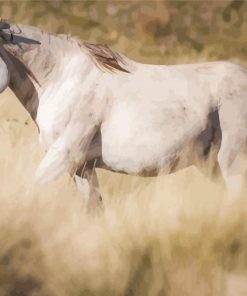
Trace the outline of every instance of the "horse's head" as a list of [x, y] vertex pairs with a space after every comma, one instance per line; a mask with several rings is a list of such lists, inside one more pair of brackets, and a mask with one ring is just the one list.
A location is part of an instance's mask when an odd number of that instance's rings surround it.
[[23, 31], [21, 27], [21, 25], [8, 23], [10, 22], [6, 21], [8, 20], [0, 19], [0, 43], [9, 45], [14, 44], [12, 45], [17, 45], [20, 47], [22, 47], [26, 45], [36, 45], [40, 44], [40, 42], [36, 40], [29, 38]]

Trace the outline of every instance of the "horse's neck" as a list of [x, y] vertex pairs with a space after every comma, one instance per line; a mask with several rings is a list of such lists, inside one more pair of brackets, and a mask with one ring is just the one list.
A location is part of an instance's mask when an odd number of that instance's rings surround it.
[[64, 36], [56, 36], [41, 32], [37, 28], [27, 27], [22, 27], [23, 37], [39, 41], [40, 44], [21, 43], [20, 46], [8, 44], [5, 49], [8, 57], [10, 72], [10, 87], [23, 105], [31, 115], [34, 120], [36, 119], [37, 110], [40, 102], [50, 97], [47, 93], [45, 88], [51, 89], [51, 84], [58, 82], [62, 86], [65, 80], [75, 78], [76, 82], [79, 77], [85, 77], [88, 85], [92, 75], [88, 74], [95, 67], [87, 54], [83, 52], [77, 42]]

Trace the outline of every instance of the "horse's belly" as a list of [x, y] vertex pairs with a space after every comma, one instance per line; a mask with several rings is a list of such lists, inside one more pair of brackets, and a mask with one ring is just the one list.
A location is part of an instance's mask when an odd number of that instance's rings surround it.
[[[148, 141], [144, 138], [140, 139], [133, 135], [129, 135], [129, 141], [124, 141], [117, 137], [113, 138], [107, 135], [102, 134], [102, 158], [105, 164], [112, 169], [118, 171], [122, 171], [127, 173], [138, 174], [144, 171], [155, 169], [158, 167], [161, 162], [164, 162], [164, 153], [162, 153], [162, 144], [162, 140], [155, 139], [155, 137], [152, 137], [152, 142]], [[167, 152], [165, 157], [169, 157]], [[170, 155], [171, 159], [174, 155]]]
[[116, 123], [112, 120], [102, 125], [102, 157], [105, 164], [110, 168], [117, 171], [121, 171], [132, 174], [139, 174], [171, 168], [177, 160], [181, 151], [185, 159], [189, 159], [189, 154], [191, 154], [190, 145], [188, 138], [195, 139], [199, 131], [192, 130], [186, 123], [178, 122], [178, 126], [174, 125], [157, 125], [151, 122], [143, 125], [138, 125], [138, 122], [129, 122], [125, 121]]

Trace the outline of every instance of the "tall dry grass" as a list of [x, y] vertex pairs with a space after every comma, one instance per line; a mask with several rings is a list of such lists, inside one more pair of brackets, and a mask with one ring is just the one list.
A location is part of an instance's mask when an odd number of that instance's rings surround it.
[[33, 174], [43, 152], [38, 143], [38, 136], [36, 128], [10, 91], [6, 91], [0, 98], [0, 242], [0, 296], [25, 296], [46, 296], [133, 295], [141, 296], [182, 295], [224, 295], [231, 296], [247, 294], [247, 211], [245, 195], [235, 200], [227, 199], [221, 187], [206, 178], [194, 167], [182, 170], [175, 174], [153, 178], [138, 178], [111, 173], [103, 170], [97, 170], [106, 210], [100, 215], [95, 217], [87, 216], [82, 198], [66, 174], [56, 181], [43, 186], [33, 183]]
[[[201, 295], [247, 296], [247, 221], [246, 192], [236, 200], [227, 199], [221, 187], [206, 178], [194, 166], [172, 175], [144, 179], [115, 174], [101, 170], [97, 171], [106, 210], [98, 217], [87, 216], [82, 197], [65, 173], [58, 181], [42, 186], [33, 183], [33, 173], [44, 151], [39, 147], [37, 130], [27, 114], [9, 90], [0, 96], [0, 296], [112, 296], [146, 296], [196, 296]], [[108, 43], [115, 49], [138, 61], [150, 63], [181, 63], [223, 59], [229, 59], [246, 64], [246, 3], [242, 1], [200, 1], [130, 1], [57, 1], [0, 1], [1, 16], [18, 22], [36, 25], [53, 32], [68, 33], [96, 42]]]

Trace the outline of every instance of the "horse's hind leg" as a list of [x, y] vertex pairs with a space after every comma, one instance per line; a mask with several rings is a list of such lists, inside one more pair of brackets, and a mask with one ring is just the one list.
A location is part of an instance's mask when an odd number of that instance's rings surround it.
[[[224, 139], [222, 142], [221, 148], [218, 154], [218, 161], [224, 181], [226, 182], [226, 186], [229, 193], [233, 195], [238, 195], [241, 191], [244, 184], [244, 177], [246, 174], [246, 164], [243, 146], [243, 143], [237, 141], [240, 140], [233, 137], [232, 140], [228, 139]], [[234, 142], [236, 143], [234, 146]]]
[[221, 172], [226, 184], [227, 189], [230, 194], [234, 196], [239, 195], [239, 194], [243, 188], [247, 171], [246, 153], [247, 141], [247, 101], [242, 96], [237, 96], [236, 98], [232, 98], [232, 100], [229, 98], [224, 101], [220, 107], [219, 111], [219, 115], [220, 123], [222, 134], [221, 146], [217, 157]]

